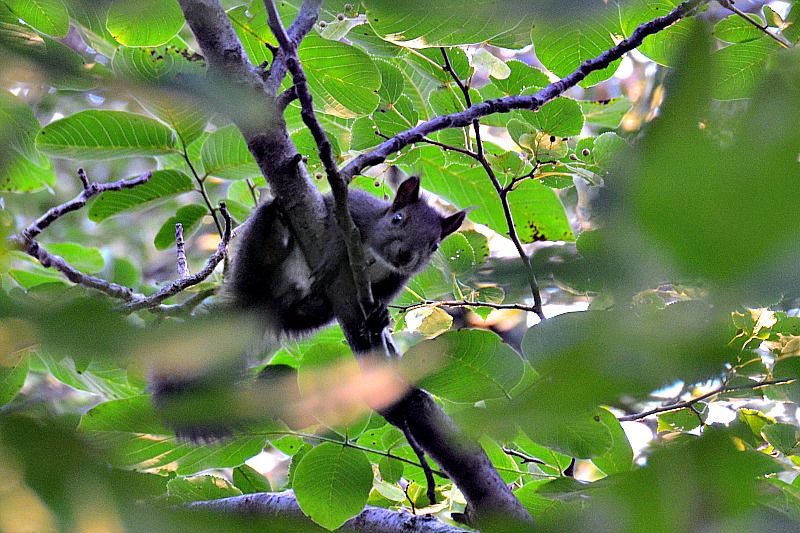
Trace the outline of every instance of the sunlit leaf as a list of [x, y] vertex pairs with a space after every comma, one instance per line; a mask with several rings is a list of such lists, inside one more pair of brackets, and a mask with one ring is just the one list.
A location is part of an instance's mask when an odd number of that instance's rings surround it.
[[342, 525], [345, 521], [361, 512], [367, 501], [372, 485], [373, 475], [369, 461], [363, 451], [332, 443], [323, 443], [306, 453], [298, 465], [293, 480], [293, 486], [298, 503], [305, 514], [312, 520], [327, 529], [332, 530]]

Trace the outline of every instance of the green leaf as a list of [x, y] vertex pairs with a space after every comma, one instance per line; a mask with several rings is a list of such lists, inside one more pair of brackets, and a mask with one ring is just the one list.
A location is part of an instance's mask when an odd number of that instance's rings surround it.
[[708, 415], [708, 405], [701, 402], [694, 406], [697, 411], [687, 408], [676, 411], [664, 413], [658, 416], [658, 425], [657, 432], [668, 431], [688, 432], [700, 427], [701, 423], [704, 423]]
[[484, 48], [480, 48], [475, 52], [471, 58], [471, 65], [475, 68], [483, 71], [493, 78], [498, 79], [507, 79], [511, 73], [510, 69], [503, 60], [497, 57]]
[[122, 111], [86, 110], [53, 122], [43, 128], [36, 138], [36, 145], [42, 152], [54, 156], [79, 160], [100, 160], [124, 157], [165, 155], [180, 151], [175, 133], [168, 127], [153, 119], [139, 115]]
[[30, 289], [39, 285], [51, 283], [56, 283], [64, 285], [69, 284], [64, 276], [55, 270], [46, 268], [37, 265], [33, 265], [26, 270], [16, 269], [10, 269], [9, 274], [20, 286], [26, 289]]
[[294, 475], [293, 486], [298, 503], [305, 514], [316, 523], [329, 530], [337, 529], [346, 521], [361, 512], [366, 504], [372, 486], [373, 476], [372, 469], [366, 454], [362, 451], [332, 443], [323, 443], [306, 453], [298, 465]]
[[404, 502], [407, 497], [403, 489], [392, 483], [375, 479], [373, 485], [375, 489], [380, 495], [389, 500], [395, 502]]
[[519, 48], [528, 44], [528, 32], [533, 23], [532, 14], [525, 4], [508, 3], [501, 0], [487, 0], [480, 2], [460, 3], [457, 8], [449, 2], [421, 3], [415, 0], [368, 0], [363, 2], [369, 24], [377, 34], [388, 41], [411, 48], [421, 48], [485, 43], [506, 48]]
[[379, 461], [378, 465], [379, 467], [379, 471], [383, 480], [389, 483], [396, 483], [402, 477], [404, 469], [404, 462], [389, 457], [383, 456]]
[[[544, 416], [541, 412], [535, 421], [522, 422], [522, 428], [531, 440], [559, 453], [581, 459], [587, 459], [607, 456], [614, 445], [615, 441], [610, 428], [603, 421], [599, 413], [595, 414], [572, 414], [567, 417], [562, 413], [551, 412]], [[614, 463], [607, 462], [606, 465]]]
[[[19, 392], [22, 388], [28, 375], [29, 367], [29, 356], [27, 351], [22, 350], [9, 353], [0, 354], [0, 407], [10, 402]], [[0, 331], [5, 334], [2, 329], [11, 325], [7, 322]], [[12, 347], [4, 347], [4, 351]]]
[[[505, 234], [508, 230], [504, 213], [499, 199], [487, 200], [496, 197], [496, 192], [482, 168], [456, 164], [448, 164], [440, 149], [436, 147], [421, 147], [410, 152], [419, 158], [416, 164], [404, 165], [402, 158], [397, 165], [411, 173], [422, 164], [424, 170], [423, 186], [459, 207], [479, 206], [469, 214], [470, 221], [485, 224], [498, 233]], [[518, 233], [522, 242], [527, 243], [537, 240], [574, 240], [563, 206], [553, 190], [533, 180], [525, 180], [518, 185], [508, 198]]]
[[459, 233], [455, 233], [443, 241], [440, 247], [441, 253], [435, 255], [434, 260], [443, 258], [448, 271], [457, 276], [461, 276], [470, 272], [476, 268], [477, 264], [475, 255], [475, 251], [465, 236]]
[[121, 47], [116, 50], [111, 64], [117, 77], [141, 82], [142, 87], [137, 90], [134, 84], [133, 94], [145, 108], [175, 130], [184, 146], [188, 146], [202, 135], [210, 119], [208, 107], [187, 92], [176, 94], [161, 88], [157, 85], [174, 83], [176, 75], [202, 77], [205, 72], [205, 62], [190, 54], [188, 49], [175, 46], [162, 46], [155, 48], [137, 48]]
[[[531, 35], [537, 57], [548, 69], [561, 78], [575, 71], [582, 62], [596, 57], [615, 45], [614, 38], [620, 31], [616, 8], [610, 5], [600, 13], [595, 13], [591, 19], [580, 19], [547, 27], [539, 24], [533, 27]], [[590, 74], [578, 84], [582, 87], [592, 86], [611, 77], [619, 66], [620, 60], [616, 60], [604, 69]]]
[[261, 172], [248, 148], [245, 140], [239, 130], [233, 124], [219, 129], [208, 136], [201, 150], [201, 157], [203, 165], [207, 174], [226, 179], [234, 180], [261, 177]]
[[730, 100], [749, 97], [763, 79], [767, 66], [768, 61], [774, 52], [780, 49], [779, 45], [771, 39], [765, 37], [758, 40], [733, 44], [714, 52], [712, 56], [713, 64], [717, 72], [714, 88], [713, 97], [722, 100]]
[[764, 426], [761, 433], [766, 440], [777, 450], [787, 456], [797, 455], [800, 451], [800, 429], [795, 425], [783, 423], [778, 423]]
[[491, 398], [509, 398], [512, 390], [522, 377], [524, 366], [521, 358], [494, 333], [482, 330], [461, 330], [447, 332], [434, 339], [421, 342], [406, 352], [400, 362], [401, 373], [410, 381], [434, 394], [455, 402], [475, 402]]
[[[228, 11], [228, 15], [235, 30], [252, 64], [259, 65], [266, 61], [272, 62], [272, 55], [265, 44], [277, 46], [277, 42], [269, 29], [267, 22], [267, 15], [263, 2], [253, 2], [250, 6], [240, 5]], [[285, 20], [283, 9], [289, 3], [282, 2], [278, 4], [280, 16]]]
[[90, 220], [98, 222], [127, 210], [147, 205], [149, 203], [188, 191], [194, 190], [194, 184], [191, 178], [184, 173], [174, 170], [162, 170], [153, 172], [152, 177], [145, 183], [132, 189], [125, 189], [118, 191], [108, 191], [101, 194], [90, 207], [88, 214]]
[[95, 248], [87, 248], [75, 243], [57, 243], [46, 245], [47, 250], [52, 253], [62, 257], [72, 266], [88, 274], [93, 274], [101, 271], [105, 265], [104, 259], [99, 249]]
[[172, 503], [186, 503], [219, 499], [229, 497], [242, 495], [242, 491], [232, 485], [224, 479], [220, 477], [211, 475], [202, 475], [190, 477], [171, 479], [167, 484], [168, 497]]
[[504, 79], [492, 79], [490, 83], [500, 91], [499, 96], [508, 96], [517, 94], [521, 94], [523, 90], [530, 88], [543, 88], [549, 84], [549, 80], [546, 74], [540, 70], [527, 64], [517, 60], [513, 60], [506, 63], [510, 70], [509, 76]]
[[158, 46], [166, 43], [178, 34], [184, 23], [183, 15], [177, 0], [138, 0], [134, 2], [114, 2], [109, 6], [107, 28], [111, 35], [119, 42], [128, 46]]
[[[681, 49], [681, 45], [689, 42], [692, 34], [701, 26], [700, 22], [693, 17], [687, 17], [655, 34], [648, 36], [638, 48], [639, 51], [657, 63], [667, 66], [674, 66], [679, 58], [677, 52]], [[620, 5], [620, 18], [623, 35], [628, 38], [639, 25], [665, 15], [679, 4], [679, 0], [630, 0]]]
[[29, 106], [5, 90], [0, 90], [0, 191], [28, 192], [51, 186], [55, 184], [55, 174], [50, 160], [39, 153], [35, 145], [35, 137], [40, 128], [39, 123]]
[[[55, 174], [53, 166], [49, 159], [42, 157], [38, 164], [9, 149], [6, 153], [0, 154], [0, 191], [19, 192], [31, 192], [52, 187], [55, 183]], [[0, 138], [4, 136], [0, 133]]]
[[272, 487], [268, 478], [246, 464], [235, 468], [233, 471], [233, 483], [242, 493], [247, 494], [262, 492], [272, 492]]
[[69, 29], [69, 18], [67, 9], [62, 0], [3, 0], [7, 7], [19, 18], [36, 30], [56, 38], [64, 37]]
[[183, 233], [184, 239], [188, 239], [200, 226], [200, 223], [208, 212], [208, 210], [205, 206], [197, 204], [192, 204], [181, 207], [177, 210], [176, 215], [169, 218], [160, 229], [154, 240], [154, 245], [157, 250], [163, 250], [175, 245], [175, 225], [180, 222], [183, 226]]
[[576, 101], [565, 97], [559, 97], [543, 106], [539, 111], [533, 113], [529, 112], [519, 112], [513, 114], [533, 126], [540, 132], [558, 137], [568, 137], [578, 135], [583, 127], [584, 119], [580, 104]]
[[611, 475], [630, 471], [633, 466], [634, 453], [626, 434], [617, 418], [609, 411], [602, 407], [598, 412], [603, 424], [609, 428], [613, 442], [610, 448], [606, 454], [593, 458], [592, 462], [607, 475]]
[[579, 102], [586, 123], [597, 126], [601, 128], [616, 129], [620, 126], [621, 121], [632, 107], [631, 101], [626, 97], [623, 97], [600, 102]]
[[37, 360], [55, 379], [75, 389], [89, 392], [103, 398], [113, 399], [126, 398], [142, 394], [144, 387], [129, 376], [126, 370], [110, 362], [91, 361], [88, 365], [79, 368], [71, 358], [67, 357], [60, 358], [46, 353], [38, 352]]
[[182, 475], [192, 474], [210, 468], [236, 467], [261, 452], [266, 439], [256, 436], [230, 439], [222, 443], [201, 447], [185, 442], [179, 442], [172, 431], [162, 426], [153, 410], [150, 397], [143, 395], [121, 400], [108, 401], [93, 408], [82, 417], [79, 428], [89, 440], [104, 452], [110, 464], [118, 468], [165, 475], [172, 472]]
[[[738, 43], [756, 40], [765, 36], [763, 31], [749, 23], [737, 14], [733, 14], [721, 20], [714, 26], [713, 35], [723, 41], [730, 43]], [[747, 14], [748, 17], [763, 26], [763, 22], [757, 14]]]
[[324, 113], [344, 118], [355, 118], [366, 115], [375, 110], [379, 102], [378, 91], [381, 85], [381, 77], [377, 68], [368, 55], [357, 48], [340, 42], [329, 41], [311, 34], [303, 40], [298, 52], [307, 76], [316, 107]]

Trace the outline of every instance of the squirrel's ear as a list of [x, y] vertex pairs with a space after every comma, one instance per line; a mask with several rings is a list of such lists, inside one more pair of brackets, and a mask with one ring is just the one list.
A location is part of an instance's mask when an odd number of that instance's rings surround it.
[[441, 239], [443, 239], [452, 233], [459, 229], [470, 209], [465, 209], [447, 217], [442, 218], [441, 223], [442, 221]]
[[419, 201], [420, 191], [420, 178], [417, 176], [411, 176], [403, 181], [398, 188], [392, 207], [393, 210], [398, 210], [408, 205]]

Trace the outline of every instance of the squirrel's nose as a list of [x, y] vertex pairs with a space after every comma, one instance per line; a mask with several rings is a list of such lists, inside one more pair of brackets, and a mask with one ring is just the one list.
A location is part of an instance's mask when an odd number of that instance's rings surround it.
[[398, 262], [402, 266], [408, 265], [411, 261], [413, 257], [411, 252], [408, 250], [400, 250], [397, 257]]

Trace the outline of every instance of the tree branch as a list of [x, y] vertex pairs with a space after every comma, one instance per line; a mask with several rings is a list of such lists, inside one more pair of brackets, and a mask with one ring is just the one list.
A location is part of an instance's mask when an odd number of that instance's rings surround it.
[[646, 418], [650, 416], [692, 407], [697, 403], [707, 399], [724, 393], [742, 390], [756, 390], [763, 387], [775, 385], [783, 385], [793, 383], [796, 379], [781, 379], [777, 380], [769, 380], [746, 385], [730, 386], [724, 386], [689, 400], [675, 403], [635, 414], [618, 417], [618, 421], [637, 421]]
[[[541, 295], [537, 280], [529, 257], [523, 247], [518, 235], [508, 199], [508, 194], [512, 189], [501, 185], [494, 171], [486, 158], [480, 130], [480, 118], [475, 118], [472, 123], [476, 139], [476, 151], [469, 154], [480, 163], [490, 180], [500, 200], [508, 229], [507, 234], [513, 243], [526, 269], [526, 275], [534, 301], [533, 310], [541, 320], [545, 320]], [[462, 92], [467, 108], [473, 107], [469, 90], [460, 79], [453, 68], [445, 48], [440, 48], [444, 61], [444, 70], [450, 74]]]
[[341, 170], [342, 177], [348, 181], [368, 167], [382, 163], [392, 154], [413, 143], [421, 141], [427, 136], [443, 129], [468, 126], [477, 118], [496, 113], [506, 113], [516, 109], [537, 110], [583, 80], [591, 73], [605, 68], [628, 52], [638, 47], [647, 36], [657, 33], [685, 17], [692, 15], [700, 5], [707, 3], [710, 0], [687, 0], [665, 15], [638, 26], [631, 36], [595, 58], [584, 61], [574, 72], [542, 89], [533, 95], [527, 96], [516, 95], [487, 100], [472, 106], [463, 111], [437, 117], [396, 135], [370, 151], [356, 157]]
[[334, 211], [335, 220], [343, 235], [352, 272], [358, 301], [365, 317], [375, 307], [367, 272], [367, 258], [361, 244], [360, 233], [352, 219], [348, 207], [348, 183], [341, 178], [330, 141], [316, 116], [313, 106], [313, 99], [309, 89], [306, 76], [297, 53], [300, 39], [313, 27], [322, 4], [321, 0], [305, 0], [299, 14], [287, 32], [284, 28], [275, 4], [273, 0], [263, 0], [268, 16], [268, 25], [278, 41], [286, 65], [292, 77], [296, 94], [301, 106], [301, 118], [311, 132], [314, 139], [330, 185], [335, 202]]
[[232, 220], [225, 203], [220, 201], [219, 208], [225, 222], [223, 234], [217, 249], [209, 258], [203, 268], [195, 274], [187, 277], [181, 277], [151, 296], [135, 300], [122, 306], [122, 310], [129, 312], [155, 307], [166, 299], [179, 293], [187, 288], [198, 284], [210, 276], [216, 267], [228, 254], [228, 246], [231, 238]]
[[[345, 533], [361, 533], [367, 531], [371, 533], [468, 533], [465, 530], [445, 524], [430, 516], [419, 516], [371, 506], [367, 506], [360, 514], [350, 519], [337, 531]], [[265, 493], [249, 494], [221, 499], [188, 503], [189, 508], [253, 515], [288, 518], [307, 523], [309, 527], [314, 527], [313, 522], [305, 516], [297, 502], [296, 498], [292, 491], [285, 491], [281, 493]]]

